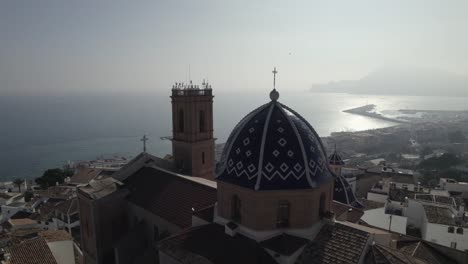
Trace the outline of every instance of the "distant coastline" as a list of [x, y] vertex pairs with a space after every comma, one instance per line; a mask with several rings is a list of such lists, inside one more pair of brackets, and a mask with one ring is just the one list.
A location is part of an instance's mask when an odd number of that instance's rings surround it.
[[345, 110], [343, 110], [343, 112], [348, 113], [355, 114], [372, 118], [380, 119], [381, 120], [388, 121], [396, 123], [408, 123], [408, 122], [401, 120], [393, 118], [386, 117], [378, 113], [374, 112], [372, 112], [376, 107], [377, 106], [373, 104], [369, 104], [363, 106]]

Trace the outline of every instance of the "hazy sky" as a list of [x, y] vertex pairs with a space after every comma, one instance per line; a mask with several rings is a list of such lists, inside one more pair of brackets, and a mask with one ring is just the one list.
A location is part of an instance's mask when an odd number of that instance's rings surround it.
[[288, 0], [274, 1], [235, 0], [231, 1], [212, 0], [164, 1], [98, 1], [0, 0], [0, 94], [12, 94], [87, 93], [91, 91], [123, 93], [168, 90], [173, 82], [186, 80], [190, 63], [192, 79], [199, 81], [206, 76], [217, 90], [254, 89], [270, 89], [272, 81], [271, 70], [275, 65], [279, 68], [278, 84], [281, 89], [307, 90], [313, 83], [360, 78], [372, 71], [385, 66], [434, 67], [461, 74], [468, 74], [468, 0], [392, 0], [292, 1]]

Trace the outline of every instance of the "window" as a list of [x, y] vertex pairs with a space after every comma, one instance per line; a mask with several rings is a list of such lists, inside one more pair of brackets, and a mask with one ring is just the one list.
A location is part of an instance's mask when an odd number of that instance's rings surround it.
[[463, 234], [463, 230], [464, 231], [462, 227], [458, 227], [460, 228], [457, 228], [457, 234]]
[[202, 152], [202, 164], [205, 164], [205, 152]]
[[319, 206], [319, 216], [322, 217], [324, 216], [326, 208], [325, 207], [326, 197], [325, 193], [323, 193], [320, 195]]
[[184, 132], [184, 111], [181, 109], [180, 108], [178, 117], [179, 121], [178, 119], [179, 123], [179, 132]]
[[283, 228], [289, 226], [290, 206], [289, 202], [287, 201], [280, 201], [278, 207], [277, 227]]
[[448, 228], [448, 232], [450, 233], [454, 233], [454, 227], [453, 226], [449, 226]]
[[457, 245], [457, 243], [455, 242], [451, 242], [451, 247], [455, 249], [456, 249]]
[[154, 241], [158, 241], [159, 239], [159, 230], [158, 226], [154, 225], [153, 228], [153, 237]]
[[231, 217], [233, 221], [241, 222], [241, 202], [238, 196], [237, 195], [233, 195], [231, 202]]
[[205, 132], [206, 128], [205, 127], [205, 113], [202, 109], [199, 113], [199, 128], [200, 132]]

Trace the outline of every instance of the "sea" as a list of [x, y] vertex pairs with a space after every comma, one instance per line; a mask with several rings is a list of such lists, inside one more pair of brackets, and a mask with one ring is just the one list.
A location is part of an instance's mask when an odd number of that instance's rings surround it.
[[[148, 152], [158, 156], [163, 156], [171, 153], [171, 142], [164, 138], [172, 134], [170, 90], [163, 92], [137, 95], [59, 96], [0, 96], [0, 181], [7, 181], [18, 178], [31, 179], [39, 177], [46, 169], [60, 167], [67, 163], [106, 157], [122, 156], [130, 158], [141, 152], [143, 147], [140, 138], [145, 134], [149, 137]], [[280, 101], [298, 112], [313, 126], [320, 136], [328, 136], [331, 132], [346, 131], [357, 131], [387, 127], [395, 124], [390, 122], [342, 112], [344, 110], [369, 104], [375, 104], [377, 111], [405, 109], [440, 110], [468, 110], [468, 97], [389, 96], [381, 95], [364, 95], [329, 93], [314, 93], [306, 91], [280, 91]], [[217, 143], [225, 142], [233, 128], [241, 118], [257, 107], [269, 101], [269, 92], [239, 92], [214, 90], [214, 131]]]

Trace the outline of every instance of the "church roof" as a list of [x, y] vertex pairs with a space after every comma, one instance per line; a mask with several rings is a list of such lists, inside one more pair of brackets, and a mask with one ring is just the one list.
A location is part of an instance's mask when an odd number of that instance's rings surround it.
[[313, 241], [307, 245], [295, 263], [299, 264], [357, 264], [362, 256], [365, 252], [370, 234], [370, 233], [347, 225], [336, 223], [333, 225], [324, 225]]
[[206, 225], [193, 227], [182, 232], [176, 235], [160, 241], [159, 246], [159, 250], [163, 252], [180, 263], [202, 263], [225, 264], [236, 264], [240, 263], [247, 264], [255, 264], [259, 263], [266, 264], [277, 264], [273, 257], [264, 250], [256, 241], [242, 235], [238, 234], [234, 236], [230, 236], [225, 233], [224, 226], [216, 224], [210, 224]]
[[215, 204], [217, 199], [216, 188], [200, 182], [183, 177], [165, 170], [153, 167], [144, 167], [128, 177], [124, 182], [126, 188], [131, 192], [127, 198], [130, 202], [141, 207], [150, 212], [182, 228], [187, 228], [191, 226], [193, 212]]
[[226, 144], [217, 169], [217, 179], [247, 188], [261, 190], [307, 189], [316, 187], [322, 183], [333, 179], [332, 175], [328, 168], [327, 159], [321, 140], [310, 124], [301, 116], [293, 110], [273, 99], [272, 101], [257, 108], [242, 119], [233, 130]]

